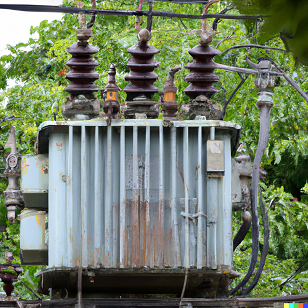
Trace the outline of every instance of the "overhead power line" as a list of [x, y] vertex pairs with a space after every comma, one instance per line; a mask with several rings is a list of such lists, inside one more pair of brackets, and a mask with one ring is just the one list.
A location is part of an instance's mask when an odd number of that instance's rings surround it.
[[[136, 15], [140, 16], [145, 15], [145, 16], [149, 15], [149, 11], [143, 11], [103, 10], [85, 9], [73, 7], [66, 7], [43, 5], [31, 5], [9, 4], [0, 4], [0, 9], [5, 9], [22, 11], [31, 12], [38, 12], [61, 13], [66, 13], [77, 14], [82, 13], [90, 15], [118, 15], [131, 16]], [[152, 11], [151, 15], [153, 16], [160, 17], [178, 18], [199, 19], [216, 18], [225, 19], [257, 19], [261, 18], [268, 17], [268, 15], [242, 15], [220, 14], [211, 14], [195, 15], [175, 13], [158, 11]]]

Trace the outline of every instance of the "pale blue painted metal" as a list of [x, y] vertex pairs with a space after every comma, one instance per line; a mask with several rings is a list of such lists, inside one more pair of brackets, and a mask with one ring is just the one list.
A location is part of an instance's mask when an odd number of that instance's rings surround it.
[[[157, 120], [137, 119], [139, 120], [113, 120], [110, 127], [103, 120], [56, 122], [45, 122], [41, 127], [40, 134], [49, 136], [49, 258], [48, 267], [77, 267], [80, 262], [85, 267], [128, 268], [136, 267], [161, 268], [175, 268], [206, 267], [214, 269], [224, 267], [232, 268], [231, 144], [236, 145], [240, 127], [236, 124], [220, 121], [172, 121], [170, 127], [165, 127], [163, 121]], [[207, 177], [206, 162], [206, 147], [211, 127], [215, 128], [215, 140], [224, 141], [225, 175], [214, 179]]]
[[46, 212], [44, 211], [39, 211], [27, 209], [21, 212], [20, 217], [20, 231], [21, 235], [20, 240], [20, 249], [25, 250], [33, 251], [34, 255], [37, 250], [44, 250], [48, 248], [45, 241], [45, 236], [46, 228], [45, 230]]
[[26, 208], [34, 208], [47, 209], [48, 207], [48, 155], [44, 154], [38, 155], [26, 155], [22, 157], [21, 164], [21, 188], [23, 195]]

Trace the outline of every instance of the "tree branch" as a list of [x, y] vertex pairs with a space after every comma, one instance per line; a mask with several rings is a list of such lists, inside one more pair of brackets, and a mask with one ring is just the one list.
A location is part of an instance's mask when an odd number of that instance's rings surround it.
[[18, 277], [18, 281], [26, 287], [36, 298], [40, 300], [41, 299], [28, 285], [19, 278]]
[[263, 49], [274, 50], [283, 51], [288, 53], [289, 52], [285, 49], [273, 47], [265, 46], [254, 44], [246, 44], [242, 45], [236, 45], [228, 48], [221, 52], [224, 53], [225, 53], [233, 49], [242, 48], [258, 48]]
[[308, 103], [308, 97], [306, 93], [295, 83], [295, 81], [290, 78], [273, 60], [273, 63], [277, 69], [281, 72], [282, 75], [291, 86], [302, 96], [307, 103]]
[[223, 109], [220, 116], [220, 120], [223, 120], [226, 112], [227, 107], [230, 101], [231, 101], [233, 97], [240, 88], [245, 82], [247, 80], [249, 76], [246, 76], [245, 78], [239, 73], [238, 72], [239, 77], [240, 75], [241, 81], [233, 92], [230, 96]]
[[232, 34], [233, 36], [235, 32], [234, 32], [229, 35], [220, 40], [215, 47], [215, 49], [217, 49], [221, 43], [232, 37]]

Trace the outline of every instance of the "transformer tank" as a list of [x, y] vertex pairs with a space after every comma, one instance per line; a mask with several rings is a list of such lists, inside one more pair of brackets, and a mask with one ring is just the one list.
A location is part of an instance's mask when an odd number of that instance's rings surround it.
[[[66, 289], [70, 298], [76, 296], [78, 269], [82, 265], [82, 282], [83, 296], [110, 296], [130, 294], [181, 294], [186, 274], [187, 278], [186, 294], [192, 296], [227, 296], [229, 278], [237, 276], [233, 270], [231, 176], [231, 154], [235, 152], [240, 130], [239, 125], [217, 120], [172, 121], [167, 123], [156, 119], [137, 119], [113, 120], [109, 126], [102, 118], [86, 121], [44, 122], [40, 127], [38, 149], [42, 161], [38, 165], [36, 156], [27, 156], [22, 159], [22, 189], [26, 204], [31, 204], [30, 200], [41, 200], [39, 207], [48, 213], [48, 238], [41, 264], [49, 264], [40, 274], [42, 291]], [[30, 233], [21, 233], [23, 261], [27, 264], [43, 253], [41, 249], [28, 249], [26, 240]], [[39, 176], [46, 178], [42, 182], [48, 189], [31, 187], [31, 179]], [[27, 222], [22, 216], [21, 224]]]

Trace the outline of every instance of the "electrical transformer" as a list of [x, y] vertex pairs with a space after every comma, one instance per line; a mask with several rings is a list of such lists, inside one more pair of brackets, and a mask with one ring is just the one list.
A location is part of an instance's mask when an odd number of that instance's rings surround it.
[[[86, 121], [45, 122], [41, 125], [38, 138], [38, 156], [23, 156], [21, 170], [21, 187], [28, 212], [21, 215], [21, 252], [24, 264], [44, 264], [48, 267], [40, 273], [41, 279], [40, 287], [43, 291], [65, 289], [70, 296], [76, 296], [78, 269], [82, 268], [82, 287], [84, 296], [136, 293], [156, 294], [161, 293], [180, 294], [187, 275], [187, 294], [194, 296], [208, 296], [226, 295], [229, 279], [237, 275], [233, 270], [231, 172], [231, 154], [235, 152], [239, 137], [240, 125], [217, 120], [172, 121], [167, 123], [157, 119], [125, 119], [113, 120], [109, 126], [106, 120], [95, 119]], [[33, 245], [32, 233], [34, 229], [40, 230], [37, 245]], [[38, 228], [39, 219], [46, 216], [46, 220]]]

